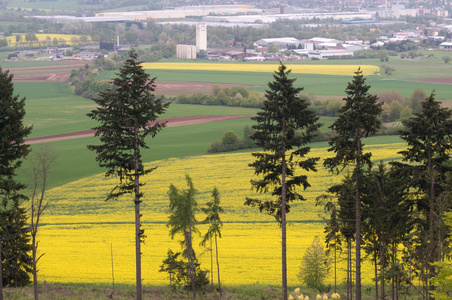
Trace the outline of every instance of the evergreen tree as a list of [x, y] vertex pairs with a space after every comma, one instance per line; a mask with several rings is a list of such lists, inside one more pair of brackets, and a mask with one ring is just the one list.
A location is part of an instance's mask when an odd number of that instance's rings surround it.
[[[381, 161], [377, 168], [368, 170], [363, 177], [363, 219], [366, 220], [363, 224], [363, 239], [365, 243], [365, 248], [368, 253], [374, 255], [376, 275], [375, 279], [376, 287], [376, 299], [379, 299], [378, 292], [378, 282], [380, 282], [381, 295], [381, 299], [385, 299], [385, 278], [392, 277], [394, 282], [396, 273], [392, 272], [389, 277], [384, 272], [390, 261], [393, 266], [399, 263], [398, 247], [401, 243], [411, 231], [411, 216], [409, 208], [407, 204], [406, 180], [402, 177], [392, 168], [388, 169]], [[389, 255], [391, 247], [396, 250], [395, 255]], [[380, 274], [377, 273], [377, 266], [379, 266]]]
[[[213, 237], [215, 238], [216, 261], [217, 265], [218, 287], [221, 294], [221, 289], [220, 272], [218, 256], [218, 244], [217, 237], [221, 237], [221, 228], [223, 225], [220, 218], [220, 213], [223, 213], [223, 209], [220, 205], [220, 201], [219, 192], [216, 186], [212, 192], [212, 196], [213, 200], [208, 202], [206, 208], [201, 208], [202, 211], [207, 214], [206, 219], [202, 222], [210, 225], [208, 230], [203, 239], [200, 245], [205, 245], [209, 239], [211, 242]], [[212, 255], [212, 245], [211, 247], [211, 257]], [[213, 269], [211, 266], [211, 271], [213, 274]], [[213, 285], [213, 277], [211, 277], [212, 283]], [[211, 261], [212, 263], [212, 256]]]
[[[449, 154], [452, 149], [452, 112], [449, 108], [442, 107], [440, 102], [435, 99], [434, 90], [430, 96], [421, 103], [421, 110], [411, 118], [403, 123], [404, 127], [400, 134], [401, 138], [407, 142], [407, 149], [403, 151], [399, 152], [404, 157], [403, 161], [412, 163], [414, 165], [395, 164], [404, 170], [408, 170], [412, 176], [412, 181], [413, 187], [417, 188], [419, 192], [417, 199], [416, 208], [420, 213], [424, 222], [426, 231], [428, 231], [428, 244], [423, 252], [428, 254], [424, 261], [430, 263], [429, 270], [429, 276], [432, 277], [435, 273], [435, 268], [431, 263], [442, 259], [441, 249], [438, 245], [438, 234], [436, 230], [438, 223], [442, 216], [438, 211], [438, 196], [444, 191], [440, 183], [445, 182], [445, 174], [451, 171], [451, 167], [444, 163], [449, 159]], [[425, 231], [419, 233], [425, 235]], [[433, 286], [430, 286], [430, 290], [433, 290]], [[417, 225], [423, 226], [422, 222]]]
[[155, 170], [155, 168], [144, 169], [141, 151], [148, 148], [145, 138], [149, 136], [154, 137], [166, 124], [155, 122], [160, 114], [164, 113], [170, 103], [163, 103], [162, 98], [156, 97], [153, 93], [155, 86], [155, 78], [150, 79], [137, 60], [138, 54], [132, 48], [128, 58], [113, 81], [112, 88], [105, 92], [100, 92], [98, 97], [94, 99], [98, 107], [88, 114], [89, 117], [99, 122], [99, 126], [94, 128], [96, 131], [95, 135], [100, 137], [100, 145], [89, 145], [88, 149], [95, 151], [99, 165], [107, 169], [105, 176], [110, 177], [115, 176], [119, 178], [119, 183], [113, 188], [106, 200], [112, 200], [129, 193], [134, 195], [135, 217], [136, 265], [136, 283], [137, 299], [141, 300], [141, 243], [144, 239], [144, 232], [141, 228], [141, 219], [140, 205], [143, 194], [139, 191], [143, 183], [139, 181], [141, 177]]
[[301, 159], [310, 152], [310, 147], [306, 146], [315, 136], [319, 127], [318, 118], [309, 108], [309, 103], [298, 95], [304, 89], [294, 87], [294, 79], [289, 78], [290, 71], [282, 62], [274, 75], [274, 81], [268, 83], [269, 90], [267, 90], [263, 108], [252, 119], [258, 123], [252, 127], [255, 131], [252, 137], [258, 147], [262, 147], [264, 152], [257, 152], [252, 154], [257, 160], [249, 166], [253, 167], [257, 176], [263, 176], [263, 179], [251, 180], [252, 188], [259, 193], [271, 192], [275, 199], [265, 201], [258, 199], [247, 198], [245, 204], [256, 207], [274, 217], [281, 224], [282, 234], [282, 279], [283, 299], [287, 299], [286, 233], [286, 213], [290, 211], [290, 203], [299, 200], [305, 200], [303, 196], [297, 192], [296, 188], [301, 186], [305, 189], [310, 186], [307, 180], [307, 176], [295, 173], [298, 168], [307, 171], [316, 171], [315, 165], [319, 158]]
[[14, 202], [12, 206], [1, 212], [0, 211], [2, 239], [2, 256], [3, 260], [2, 264], [3, 270], [3, 278], [2, 282], [3, 286], [18, 287], [28, 285], [30, 282], [30, 275], [33, 269], [32, 267], [33, 263], [30, 253], [32, 250], [32, 246], [30, 242], [30, 230], [27, 215], [27, 210], [16, 202]]
[[180, 190], [171, 183], [168, 193], [170, 201], [169, 207], [171, 212], [167, 226], [171, 228], [169, 233], [172, 239], [176, 234], [181, 233], [184, 239], [181, 243], [183, 245], [184, 249], [183, 255], [188, 258], [189, 266], [189, 272], [191, 280], [191, 284], [193, 295], [193, 299], [196, 299], [195, 267], [196, 259], [193, 247], [193, 233], [199, 233], [196, 227], [197, 221], [195, 215], [198, 210], [197, 202], [194, 196], [197, 192], [189, 175], [186, 175], [186, 178], [188, 189], [184, 190]]
[[371, 153], [363, 153], [363, 145], [362, 140], [370, 135], [375, 134], [380, 127], [379, 115], [382, 113], [381, 103], [377, 103], [377, 96], [369, 94], [370, 86], [365, 83], [366, 80], [359, 68], [354, 77], [353, 81], [348, 83], [346, 91], [345, 105], [340, 108], [338, 118], [330, 127], [336, 134], [329, 143], [330, 147], [327, 151], [333, 151], [335, 156], [324, 161], [324, 165], [334, 173], [338, 173], [349, 164], [354, 164], [353, 177], [355, 181], [355, 229], [356, 281], [356, 300], [361, 300], [361, 210], [361, 181], [363, 166], [366, 165], [371, 166]]
[[352, 298], [352, 262], [351, 258], [352, 252], [352, 243], [355, 237], [356, 228], [355, 227], [356, 223], [355, 210], [355, 202], [354, 179], [350, 174], [346, 174], [341, 183], [328, 188], [328, 192], [337, 198], [337, 204], [332, 201], [326, 203], [325, 209], [330, 212], [330, 219], [325, 227], [326, 239], [328, 247], [332, 242], [337, 247], [342, 245], [342, 241], [346, 243], [347, 247], [346, 287], [347, 291], [347, 299]]
[[9, 71], [4, 71], [0, 68], [0, 179], [0, 265], [0, 299], [3, 299], [3, 284], [16, 286], [28, 284], [31, 263], [29, 239], [29, 232], [24, 226], [26, 223], [26, 211], [19, 205], [28, 198], [21, 193], [26, 186], [16, 180], [16, 171], [21, 165], [24, 158], [29, 152], [29, 146], [24, 144], [25, 137], [31, 132], [31, 127], [23, 126], [23, 121], [25, 114], [25, 98], [19, 99], [19, 95], [14, 95], [14, 89], [12, 81], [13, 75], [9, 74]]

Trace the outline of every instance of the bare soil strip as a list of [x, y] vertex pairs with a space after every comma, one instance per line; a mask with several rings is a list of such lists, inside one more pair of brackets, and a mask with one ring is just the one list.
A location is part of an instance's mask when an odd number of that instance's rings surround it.
[[[164, 119], [159, 120], [158, 122], [166, 122], [166, 126], [169, 127], [181, 126], [195, 124], [205, 123], [236, 119], [245, 118], [249, 118], [253, 116], [196, 116], [194, 117], [179, 117]], [[86, 130], [84, 131], [74, 132], [43, 137], [31, 138], [25, 140], [25, 144], [31, 144], [64, 140], [77, 138], [88, 137], [94, 136], [95, 130]]]
[[[74, 69], [78, 69], [85, 66], [85, 64], [93, 64], [93, 61], [71, 61], [63, 63], [55, 62], [55, 65], [49, 66], [34, 67], [22, 68], [12, 68], [8, 69], [13, 75], [14, 73], [13, 82], [65, 82], [69, 79], [70, 75], [70, 71]], [[44, 71], [57, 71], [55, 72], [49, 72], [41, 73]], [[17, 73], [26, 73], [31, 73], [29, 74], [14, 74]]]
[[407, 79], [407, 81], [423, 82], [430, 83], [448, 84], [452, 84], [452, 77], [448, 77], [444, 78], [427, 78], [411, 79]]

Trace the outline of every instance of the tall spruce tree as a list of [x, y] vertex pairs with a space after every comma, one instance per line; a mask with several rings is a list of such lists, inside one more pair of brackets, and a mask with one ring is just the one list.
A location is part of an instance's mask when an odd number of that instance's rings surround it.
[[327, 150], [335, 153], [334, 157], [325, 159], [324, 164], [332, 173], [338, 173], [344, 168], [350, 164], [354, 164], [353, 176], [355, 181], [355, 224], [356, 231], [355, 235], [356, 259], [356, 300], [361, 300], [361, 192], [361, 179], [364, 165], [371, 166], [371, 153], [364, 153], [362, 140], [370, 135], [375, 134], [380, 127], [381, 123], [378, 118], [382, 111], [381, 103], [377, 102], [377, 96], [369, 94], [370, 86], [365, 83], [366, 80], [359, 67], [351, 83], [349, 82], [345, 92], [347, 96], [345, 99], [345, 105], [340, 108], [338, 119], [329, 127], [336, 133], [329, 143], [331, 147]]
[[306, 171], [316, 171], [316, 164], [319, 158], [311, 158], [303, 159], [310, 151], [310, 147], [306, 146], [315, 136], [319, 127], [318, 118], [313, 111], [309, 109], [309, 103], [298, 95], [304, 88], [293, 87], [295, 79], [289, 79], [290, 72], [285, 65], [281, 63], [278, 69], [273, 75], [274, 81], [268, 83], [269, 88], [266, 92], [266, 97], [263, 108], [251, 119], [258, 123], [252, 127], [256, 131], [251, 137], [258, 146], [263, 148], [263, 152], [256, 152], [252, 154], [257, 160], [249, 165], [254, 168], [256, 176], [263, 176], [262, 179], [251, 180], [252, 188], [259, 193], [270, 192], [275, 199], [265, 201], [258, 199], [247, 198], [245, 204], [251, 206], [258, 207], [260, 211], [264, 211], [275, 218], [280, 224], [282, 232], [282, 285], [283, 299], [287, 299], [286, 229], [286, 215], [290, 210], [290, 202], [306, 199], [295, 189], [301, 185], [304, 189], [309, 187], [307, 176], [297, 173], [297, 169], [302, 169]]
[[87, 115], [101, 124], [93, 129], [97, 130], [95, 135], [100, 137], [100, 145], [88, 145], [88, 149], [95, 151], [99, 165], [107, 169], [105, 176], [109, 177], [116, 176], [120, 181], [109, 193], [106, 200], [112, 200], [129, 193], [134, 195], [135, 217], [136, 265], [136, 285], [137, 299], [141, 300], [141, 243], [144, 239], [144, 232], [141, 228], [140, 216], [141, 218], [140, 205], [143, 195], [140, 191], [140, 187], [144, 185], [139, 179], [157, 168], [151, 168], [145, 169], [142, 160], [142, 149], [147, 149], [146, 137], [154, 137], [166, 125], [155, 121], [164, 113], [169, 104], [163, 102], [162, 98], [157, 97], [153, 94], [155, 87], [155, 79], [146, 74], [139, 62], [137, 53], [132, 49], [128, 58], [113, 81], [112, 88], [105, 92], [100, 92], [98, 97], [92, 100], [99, 106]]
[[22, 193], [26, 186], [16, 180], [16, 171], [21, 165], [23, 160], [30, 151], [29, 146], [24, 144], [24, 139], [31, 131], [31, 127], [22, 125], [25, 114], [25, 98], [19, 99], [19, 95], [14, 95], [14, 89], [12, 81], [13, 75], [9, 74], [9, 71], [4, 71], [0, 68], [0, 179], [0, 266], [0, 299], [3, 299], [3, 285], [23, 285], [29, 283], [29, 277], [28, 273], [30, 269], [31, 263], [29, 239], [29, 232], [26, 225], [26, 211], [19, 205], [28, 198]]
[[[397, 272], [388, 272], [385, 275], [385, 268], [391, 262], [393, 267], [397, 264], [400, 257], [398, 254], [390, 256], [389, 254], [391, 246], [400, 244], [412, 230], [411, 221], [411, 214], [408, 206], [407, 195], [407, 181], [392, 167], [388, 169], [381, 161], [377, 168], [367, 170], [363, 178], [363, 213], [363, 239], [366, 245], [366, 250], [369, 255], [374, 255], [375, 271], [376, 299], [385, 299], [386, 295], [385, 288], [385, 278], [391, 277], [393, 280]], [[380, 282], [380, 296], [378, 293], [378, 282]], [[379, 265], [380, 275], [377, 274], [377, 266]], [[398, 261], [390, 261], [395, 258]]]
[[[403, 123], [405, 128], [401, 130], [400, 137], [407, 142], [407, 149], [398, 153], [403, 155], [403, 160], [413, 165], [396, 164], [403, 169], [408, 169], [412, 177], [413, 186], [421, 193], [418, 199], [416, 208], [422, 215], [425, 222], [428, 233], [428, 244], [424, 252], [427, 253], [426, 261], [430, 263], [429, 270], [429, 276], [433, 277], [435, 273], [435, 267], [431, 264], [442, 259], [442, 254], [438, 246], [438, 233], [436, 232], [437, 224], [443, 216], [438, 213], [437, 197], [443, 192], [441, 183], [445, 181], [445, 175], [452, 170], [450, 166], [444, 163], [449, 159], [450, 152], [452, 149], [452, 112], [449, 108], [441, 107], [441, 103], [435, 99], [434, 90], [430, 96], [421, 103], [421, 110], [411, 118]], [[434, 286], [430, 285], [430, 290], [433, 290]]]

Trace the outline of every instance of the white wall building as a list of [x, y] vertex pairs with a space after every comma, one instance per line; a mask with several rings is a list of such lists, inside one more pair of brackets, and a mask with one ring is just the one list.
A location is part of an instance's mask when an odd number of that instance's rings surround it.
[[178, 44], [176, 50], [176, 52], [177, 58], [190, 59], [196, 59], [197, 55], [197, 51], [196, 53], [197, 47], [194, 45], [188, 45]]
[[196, 27], [196, 50], [198, 54], [200, 50], [208, 51], [207, 50], [207, 25], [205, 24], [197, 24]]

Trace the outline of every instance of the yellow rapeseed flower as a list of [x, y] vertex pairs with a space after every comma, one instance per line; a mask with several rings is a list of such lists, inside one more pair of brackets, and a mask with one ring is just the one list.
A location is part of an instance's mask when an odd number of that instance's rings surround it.
[[[253, 64], [231, 63], [182, 63], [156, 62], [154, 63], [141, 63], [144, 69], [180, 70], [212, 71], [256, 72], [266, 72], [271, 73], [278, 69], [278, 64]], [[287, 67], [295, 74], [310, 74], [333, 75], [337, 75], [354, 76], [359, 67], [365, 76], [370, 75], [377, 75], [380, 71], [380, 67], [373, 65], [318, 65], [296, 64], [288, 64]]]
[[[281, 239], [281, 232], [274, 218], [242, 204], [246, 197], [266, 199], [272, 196], [257, 194], [251, 191], [249, 181], [254, 178], [254, 170], [247, 165], [253, 161], [250, 151], [241, 153], [221, 154], [169, 159], [153, 162], [147, 165], [159, 167], [144, 178], [142, 212], [142, 227], [147, 235], [146, 242], [142, 247], [142, 266], [143, 284], [164, 285], [170, 283], [166, 275], [158, 271], [169, 250], [180, 251], [180, 243], [170, 238], [167, 227], [169, 202], [167, 192], [171, 183], [177, 186], [185, 184], [185, 173], [190, 175], [198, 192], [196, 199], [201, 208], [210, 200], [213, 188], [217, 186], [220, 193], [221, 205], [225, 211], [220, 217], [223, 222], [222, 237], [219, 241], [221, 271], [228, 275], [221, 280], [226, 285], [250, 284], [257, 282], [270, 285], [280, 281], [280, 258], [277, 254]], [[129, 195], [115, 201], [105, 202], [106, 195], [117, 182], [115, 178], [107, 179], [100, 174], [78, 180], [49, 190], [47, 199], [51, 202], [44, 214], [39, 234], [40, 245], [38, 255], [45, 253], [38, 265], [42, 279], [49, 282], [74, 283], [109, 283], [112, 277], [111, 264], [113, 259], [115, 282], [130, 284], [135, 282], [134, 202]], [[288, 217], [287, 244], [288, 281], [296, 282], [301, 256], [315, 237], [323, 235], [324, 225], [318, 215], [324, 211], [315, 205], [315, 198], [325, 193], [328, 187], [341, 181], [342, 176], [333, 176], [319, 164], [317, 172], [309, 172], [307, 176], [311, 187], [301, 192], [308, 201], [293, 203]], [[372, 151], [374, 160], [389, 160], [398, 158], [397, 152], [403, 149], [404, 144], [367, 145], [365, 151]], [[210, 265], [210, 255], [206, 254], [203, 248], [197, 247], [196, 252], [202, 269], [208, 269]], [[313, 148], [309, 156], [325, 158], [333, 155], [324, 148]], [[372, 274], [372, 265], [363, 264], [363, 274]], [[208, 225], [200, 224], [198, 228], [202, 234], [206, 232]], [[198, 246], [201, 238], [195, 235], [193, 244]], [[201, 212], [197, 217], [201, 221], [205, 217]], [[110, 251], [113, 246], [113, 257]]]

